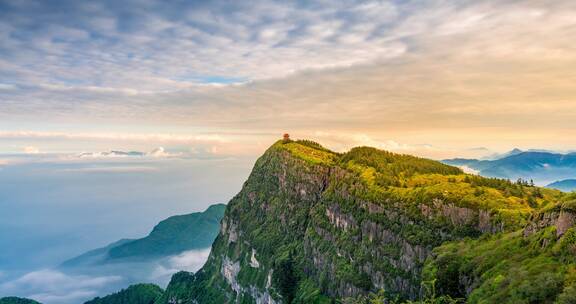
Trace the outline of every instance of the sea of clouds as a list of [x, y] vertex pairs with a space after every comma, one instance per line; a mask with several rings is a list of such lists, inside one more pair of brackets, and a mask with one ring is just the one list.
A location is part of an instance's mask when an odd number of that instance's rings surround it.
[[75, 304], [84, 302], [98, 296], [102, 296], [119, 290], [135, 283], [155, 283], [165, 288], [173, 274], [179, 271], [186, 271], [195, 272], [202, 266], [208, 257], [211, 248], [207, 249], [186, 251], [176, 255], [151, 261], [139, 262], [114, 263], [113, 265], [98, 265], [72, 270], [53, 268], [42, 269], [29, 272], [0, 284], [0, 295], [16, 295], [34, 299], [45, 304]]
[[215, 203], [226, 202], [240, 190], [242, 183], [250, 170], [253, 160], [237, 159], [195, 159], [179, 157], [159, 157], [151, 155], [140, 157], [92, 157], [80, 158], [75, 155], [40, 155], [3, 155], [4, 161], [0, 166], [0, 296], [19, 296], [33, 298], [45, 304], [74, 304], [124, 288], [133, 283], [145, 282], [156, 283], [163, 287], [168, 283], [171, 275], [180, 270], [195, 271], [203, 264], [209, 253], [209, 249], [185, 252], [177, 255], [147, 262], [133, 262], [78, 269], [66, 269], [57, 267], [65, 260], [124, 238], [138, 238], [147, 235], [158, 222], [170, 216], [200, 211]]

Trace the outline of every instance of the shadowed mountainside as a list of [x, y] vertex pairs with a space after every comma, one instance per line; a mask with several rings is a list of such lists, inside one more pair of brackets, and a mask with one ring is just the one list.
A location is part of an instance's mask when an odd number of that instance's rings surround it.
[[30, 299], [15, 297], [3, 297], [5, 298], [0, 298], [0, 304], [41, 304], [38, 302]]
[[113, 262], [129, 259], [137, 259], [141, 260], [152, 259], [177, 254], [189, 250], [206, 248], [211, 246], [218, 233], [220, 221], [223, 216], [226, 205], [222, 204], [214, 204], [204, 211], [183, 215], [173, 216], [162, 221], [154, 227], [148, 236], [140, 239], [124, 239], [113, 243], [105, 247], [92, 250], [79, 256], [66, 261], [61, 265], [65, 268]]

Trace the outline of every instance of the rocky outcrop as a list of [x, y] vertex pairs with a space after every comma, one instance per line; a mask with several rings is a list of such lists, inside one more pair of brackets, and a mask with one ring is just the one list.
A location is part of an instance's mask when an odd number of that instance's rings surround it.
[[560, 206], [558, 207], [546, 212], [542, 212], [535, 215], [530, 222], [526, 227], [523, 232], [524, 236], [528, 236], [533, 234], [545, 228], [552, 226], [556, 226], [556, 233], [557, 237], [562, 236], [569, 228], [573, 227], [576, 223], [576, 213], [570, 210], [563, 210]]
[[233, 242], [237, 242], [238, 240], [238, 234], [239, 234], [238, 230], [238, 226], [234, 221], [230, 221], [229, 222], [227, 218], [224, 218], [221, 225], [221, 234], [229, 236], [227, 240], [229, 244]]
[[356, 221], [352, 215], [342, 213], [338, 205], [334, 204], [329, 206], [326, 210], [326, 215], [332, 224], [338, 228], [342, 229], [346, 231], [350, 229], [356, 229], [357, 225]]
[[276, 304], [276, 302], [268, 291], [271, 285], [271, 271], [268, 277], [267, 288], [263, 291], [256, 287], [251, 285], [243, 286], [238, 282], [237, 277], [240, 271], [240, 261], [234, 262], [230, 261], [228, 257], [224, 255], [222, 264], [221, 273], [229, 285], [236, 294], [249, 294], [255, 302], [257, 304]]
[[576, 216], [574, 213], [565, 211], [561, 211], [555, 223], [556, 228], [557, 232], [557, 236], [561, 236], [570, 228], [576, 223]]
[[240, 270], [240, 264], [238, 261], [234, 262], [230, 261], [230, 260], [227, 256], [223, 256], [223, 261], [221, 267], [221, 273], [232, 289], [233, 290], [238, 293], [242, 290], [236, 278]]
[[259, 268], [260, 264], [256, 258], [256, 250], [254, 249], [252, 249], [252, 252], [250, 260], [250, 266], [254, 268]]
[[504, 231], [504, 222], [496, 220], [488, 210], [476, 209], [477, 210], [463, 207], [459, 207], [451, 203], [446, 203], [439, 199], [435, 199], [429, 204], [420, 204], [420, 210], [424, 216], [430, 219], [441, 217], [447, 219], [453, 226], [470, 226], [482, 233], [495, 233]]
[[385, 212], [385, 208], [381, 206], [378, 204], [372, 202], [362, 201], [360, 204], [361, 207], [365, 209], [371, 214], [380, 214]]

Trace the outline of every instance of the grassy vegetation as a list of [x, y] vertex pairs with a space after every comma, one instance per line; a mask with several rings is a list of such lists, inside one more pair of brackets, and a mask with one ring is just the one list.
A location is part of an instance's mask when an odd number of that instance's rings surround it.
[[369, 147], [357, 147], [344, 154], [340, 159], [340, 164], [349, 168], [356, 166], [363, 168], [372, 168], [376, 174], [375, 181], [379, 186], [400, 185], [403, 179], [410, 177], [416, 174], [427, 174], [434, 173], [446, 175], [461, 174], [461, 170], [455, 167], [449, 166], [435, 161], [408, 155], [398, 154]]
[[272, 146], [273, 149], [284, 149], [288, 151], [293, 155], [306, 161], [312, 164], [332, 165], [338, 159], [338, 154], [331, 151], [312, 141], [304, 140], [300, 140], [298, 141], [291, 141], [287, 142], [279, 141]]

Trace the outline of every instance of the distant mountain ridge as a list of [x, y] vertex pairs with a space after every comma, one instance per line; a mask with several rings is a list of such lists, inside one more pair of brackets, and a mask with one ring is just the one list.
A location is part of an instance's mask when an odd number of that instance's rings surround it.
[[127, 243], [136, 240], [134, 239], [122, 239], [112, 243], [104, 247], [94, 249], [75, 257], [64, 262], [63, 262], [61, 266], [66, 267], [72, 267], [87, 264], [95, 264], [103, 261], [103, 256], [106, 256], [110, 249]]
[[220, 222], [223, 216], [226, 207], [223, 203], [211, 206], [202, 213], [193, 213], [185, 215], [172, 216], [156, 225], [150, 234], [144, 238], [135, 240], [121, 244], [110, 249], [108, 258], [112, 259], [136, 257], [148, 257], [163, 256], [175, 254], [188, 250], [206, 248], [210, 247], [213, 241], [218, 234]]
[[123, 239], [103, 247], [92, 250], [64, 262], [61, 266], [66, 268], [85, 265], [106, 263], [120, 260], [131, 259], [146, 259], [155, 258], [177, 254], [189, 250], [206, 248], [210, 247], [219, 230], [220, 221], [223, 217], [226, 205], [222, 204], [216, 204], [209, 207], [204, 211], [183, 215], [172, 216], [162, 221], [154, 227], [148, 236], [138, 239]]
[[446, 164], [462, 167], [467, 167], [477, 171], [481, 176], [505, 178], [514, 180], [520, 178], [527, 180], [533, 180], [537, 183], [544, 185], [548, 184], [552, 182], [565, 179], [576, 178], [576, 153], [563, 154], [550, 152], [544, 152], [535, 150], [525, 151], [514, 149], [501, 158], [493, 160], [483, 160], [458, 158], [443, 160]]
[[3, 297], [5, 298], [0, 298], [0, 304], [40, 304], [39, 302], [29, 299], [25, 298], [13, 297]]
[[563, 180], [552, 183], [546, 186], [546, 187], [568, 192], [576, 191], [576, 179], [565, 179], [567, 180]]

